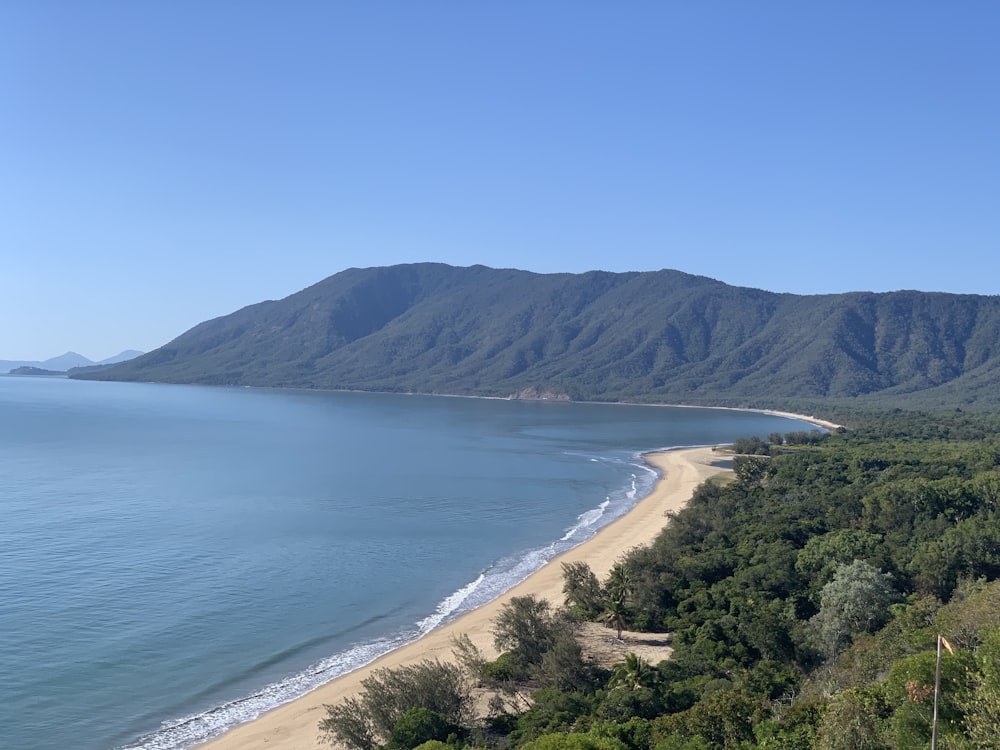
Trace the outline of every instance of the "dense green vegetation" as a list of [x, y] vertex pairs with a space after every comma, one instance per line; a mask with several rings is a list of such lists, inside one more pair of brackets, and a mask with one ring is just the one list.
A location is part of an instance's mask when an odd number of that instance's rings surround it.
[[[942, 659], [938, 748], [996, 748], [1000, 714], [1000, 417], [954, 411], [931, 416], [900, 412], [861, 420], [855, 429], [822, 437], [800, 434], [747, 438], [736, 443], [754, 454], [736, 458], [730, 480], [705, 482], [650, 546], [629, 551], [603, 582], [582, 564], [564, 566], [565, 607], [527, 597], [513, 600], [495, 624], [496, 644], [503, 655], [487, 662], [467, 643], [456, 644], [465, 678], [449, 683], [463, 697], [477, 685], [494, 693], [489, 712], [474, 719], [421, 702], [397, 703], [364, 742], [352, 741], [351, 727], [366, 715], [365, 699], [382, 706], [396, 681], [383, 674], [360, 703], [333, 709], [323, 728], [330, 740], [356, 750], [467, 747], [538, 750], [901, 749], [929, 747], [937, 637], [943, 634], [951, 648]], [[611, 627], [672, 633], [673, 657], [654, 666], [633, 655], [609, 671], [590, 663], [574, 637], [574, 621], [599, 620]], [[440, 704], [467, 706], [464, 697]]]
[[504, 396], [539, 391], [584, 400], [632, 401], [781, 408], [807, 413], [887, 404], [911, 409], [1000, 405], [1000, 354], [994, 345], [1000, 335], [1000, 297], [904, 292], [802, 296], [735, 287], [679, 272], [544, 274], [481, 267], [455, 268], [436, 263], [347, 270], [282, 300], [263, 302], [199, 325], [159, 349], [103, 372], [81, 373], [78, 378]]
[[[108, 370], [77, 375], [96, 379], [539, 397], [778, 408], [824, 415], [852, 427], [846, 432], [751, 436], [736, 441], [732, 481], [705, 483], [650, 546], [629, 551], [603, 582], [584, 565], [566, 566], [565, 603], [515, 598], [494, 626], [500, 658], [487, 662], [468, 641], [455, 644], [459, 667], [433, 662], [371, 676], [360, 697], [328, 709], [323, 735], [353, 750], [484, 747], [505, 750], [897, 749], [928, 747], [938, 635], [955, 647], [942, 658], [939, 748], [996, 748], [1000, 714], [1000, 420], [989, 411], [1000, 405], [1000, 297], [907, 292], [801, 296], [738, 288], [677, 272], [556, 274], [418, 264], [344, 271], [281, 301], [263, 302], [197, 326], [160, 349]], [[619, 637], [624, 629], [672, 633], [673, 658], [653, 666], [633, 654], [610, 670], [590, 661], [574, 633], [581, 620], [600, 621]], [[490, 694], [488, 711], [473, 711], [473, 686]]]

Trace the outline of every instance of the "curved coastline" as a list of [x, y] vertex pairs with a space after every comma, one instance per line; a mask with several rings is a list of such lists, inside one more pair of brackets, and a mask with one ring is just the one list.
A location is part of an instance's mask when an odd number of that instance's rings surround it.
[[200, 750], [252, 750], [259, 749], [300, 750], [323, 747], [319, 740], [317, 724], [325, 715], [323, 705], [337, 703], [361, 690], [361, 683], [374, 669], [395, 667], [429, 658], [450, 659], [453, 639], [464, 633], [490, 658], [496, 655], [492, 642], [492, 623], [500, 609], [511, 597], [532, 594], [559, 604], [562, 599], [562, 568], [557, 562], [585, 561], [602, 578], [625, 550], [651, 542], [663, 527], [665, 514], [682, 508], [698, 485], [708, 477], [726, 471], [710, 446], [648, 453], [642, 457], [661, 474], [654, 488], [627, 513], [601, 528], [594, 536], [556, 557], [497, 598], [434, 629], [419, 638], [387, 653], [366, 665], [332, 680], [299, 697], [196, 747]]
[[[300, 750], [326, 747], [319, 739], [318, 722], [325, 716], [324, 705], [338, 703], [362, 690], [362, 681], [376, 669], [393, 668], [427, 659], [450, 660], [454, 638], [464, 634], [491, 659], [497, 655], [492, 642], [492, 623], [501, 608], [513, 597], [531, 594], [558, 604], [562, 599], [562, 562], [584, 561], [602, 578], [624, 552], [631, 548], [651, 543], [663, 527], [666, 514], [683, 508], [698, 485], [708, 478], [728, 470], [711, 446], [646, 452], [641, 457], [660, 474], [650, 493], [638, 501], [628, 512], [599, 529], [593, 536], [550, 560], [519, 583], [492, 600], [434, 628], [417, 639], [390, 650], [366, 664], [331, 680], [288, 702], [267, 711], [256, 718], [227, 730], [223, 734], [194, 746], [198, 750]], [[814, 417], [777, 411], [748, 410], [809, 422], [827, 430], [837, 429], [840, 425]]]

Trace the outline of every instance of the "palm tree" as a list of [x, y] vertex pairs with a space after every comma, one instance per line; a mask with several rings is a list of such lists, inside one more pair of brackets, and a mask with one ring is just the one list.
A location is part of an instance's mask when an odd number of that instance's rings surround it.
[[617, 632], [617, 638], [621, 640], [623, 630], [627, 624], [627, 611], [624, 602], [616, 598], [611, 598], [607, 603], [605, 611], [600, 615], [599, 620], [605, 623], [606, 627], [611, 628], [616, 628]]
[[606, 588], [609, 599], [616, 601], [623, 605], [627, 603], [634, 593], [634, 584], [630, 569], [624, 563], [616, 563], [609, 573]]
[[651, 664], [633, 652], [626, 654], [625, 662], [617, 665], [609, 683], [610, 688], [625, 688], [631, 690], [637, 690], [644, 687], [651, 688], [658, 682], [659, 674]]

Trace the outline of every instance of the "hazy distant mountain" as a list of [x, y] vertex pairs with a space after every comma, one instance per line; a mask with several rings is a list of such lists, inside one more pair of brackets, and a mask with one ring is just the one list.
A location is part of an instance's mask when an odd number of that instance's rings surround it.
[[38, 361], [6, 360], [0, 360], [0, 374], [7, 374], [12, 370], [16, 368], [32, 366], [38, 366], [42, 363]]
[[77, 367], [91, 365], [95, 363], [87, 358], [75, 352], [71, 351], [56, 357], [51, 358], [42, 362], [40, 366], [45, 369], [55, 371], [65, 371], [73, 367]]
[[96, 363], [89, 359], [75, 352], [67, 352], [62, 355], [42, 361], [28, 361], [0, 360], [0, 374], [6, 374], [17, 368], [31, 368], [45, 370], [51, 372], [65, 372], [74, 368], [91, 367], [97, 365], [108, 365], [120, 363], [140, 356], [143, 352], [136, 350], [125, 350], [117, 355]]
[[903, 291], [802, 296], [729, 286], [719, 281], [668, 270], [638, 273], [539, 274], [482, 267], [457, 268], [439, 264], [415, 264], [383, 268], [349, 269], [282, 300], [262, 302], [197, 326], [157, 350], [89, 377], [105, 379], [508, 396], [541, 392], [590, 400], [634, 400], [700, 404], [775, 405], [842, 399], [925, 406], [1000, 405], [1000, 297]]
[[115, 356], [107, 358], [91, 364], [104, 365], [116, 364], [130, 360], [142, 355], [144, 352], [137, 350], [130, 349], [121, 352]]

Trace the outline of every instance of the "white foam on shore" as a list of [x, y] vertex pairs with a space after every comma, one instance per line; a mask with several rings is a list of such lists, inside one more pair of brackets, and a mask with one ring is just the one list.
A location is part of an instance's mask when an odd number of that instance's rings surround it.
[[468, 598], [485, 580], [485, 574], [481, 573], [476, 579], [443, 600], [438, 606], [434, 614], [419, 621], [418, 626], [421, 634], [426, 634], [442, 623], [452, 614], [457, 611]]
[[372, 662], [380, 656], [413, 640], [412, 635], [400, 635], [357, 645], [318, 662], [307, 669], [278, 682], [273, 683], [250, 695], [221, 705], [204, 712], [164, 722], [160, 729], [139, 739], [134, 743], [122, 746], [121, 750], [179, 750], [192, 747], [220, 735], [235, 726], [251, 721], [266, 712], [291, 701], [336, 678]]
[[578, 523], [569, 529], [559, 541], [567, 541], [573, 538], [577, 533], [595, 525], [599, 521], [610, 504], [611, 500], [609, 496], [595, 509], [585, 512], [578, 517]]
[[370, 663], [387, 653], [411, 642], [437, 627], [502, 595], [558, 555], [590, 538], [601, 528], [630, 510], [638, 500], [650, 492], [658, 475], [657, 471], [641, 460], [641, 453], [627, 460], [590, 457], [591, 461], [613, 461], [630, 465], [636, 470], [625, 488], [607, 497], [597, 507], [581, 513], [560, 539], [543, 547], [529, 550], [500, 560], [470, 582], [441, 601], [432, 614], [416, 622], [413, 628], [390, 636], [355, 645], [318, 662], [304, 670], [272, 684], [250, 695], [215, 707], [204, 712], [164, 722], [159, 729], [117, 750], [186, 750], [216, 737], [237, 726], [253, 720], [267, 712], [292, 701], [320, 686]]

